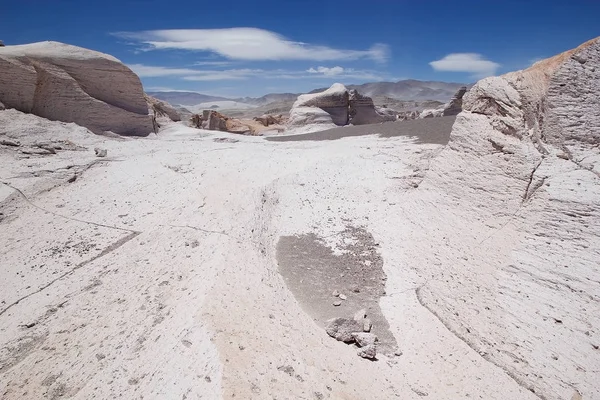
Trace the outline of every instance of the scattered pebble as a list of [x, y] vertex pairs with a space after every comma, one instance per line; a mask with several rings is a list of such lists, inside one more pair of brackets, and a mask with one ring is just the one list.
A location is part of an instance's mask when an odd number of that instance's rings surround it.
[[340, 301], [337, 301], [333, 302], [333, 305], [336, 306], [336, 307], [341, 305], [343, 303]]
[[334, 297], [337, 297], [341, 294], [336, 290], [334, 290], [332, 294]]
[[339, 294], [339, 298], [342, 300], [346, 300], [347, 298], [347, 296], [343, 294]]

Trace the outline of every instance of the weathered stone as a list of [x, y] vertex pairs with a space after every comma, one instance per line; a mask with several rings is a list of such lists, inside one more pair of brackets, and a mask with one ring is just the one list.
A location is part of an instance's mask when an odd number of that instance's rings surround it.
[[0, 145], [16, 147], [20, 146], [20, 142], [16, 140], [2, 138], [1, 140], [0, 138]]
[[362, 95], [355, 90], [349, 90], [349, 124], [358, 125], [378, 123], [397, 120], [396, 115], [392, 110], [379, 108], [375, 108], [373, 101], [370, 97]]
[[161, 117], [168, 117], [172, 121], [176, 122], [181, 120], [179, 112], [172, 106], [168, 103], [146, 94], [144, 94], [147, 103], [150, 111], [156, 118]]
[[108, 131], [123, 135], [147, 136], [153, 129], [152, 120], [149, 115], [140, 80], [131, 70], [114, 57], [87, 49], [55, 42], [42, 42], [25, 45], [0, 47], [0, 100], [6, 107], [33, 114], [52, 120], [75, 123], [88, 128], [95, 133], [102, 133]]
[[332, 126], [343, 126], [349, 124], [358, 125], [397, 120], [396, 113], [392, 110], [375, 107], [370, 97], [361, 95], [355, 90], [348, 90], [344, 85], [336, 83], [324, 92], [301, 95], [293, 105], [288, 123], [288, 127], [292, 129], [313, 125], [314, 129], [310, 130], [328, 129]]
[[462, 110], [462, 101], [463, 97], [467, 91], [466, 86], [462, 86], [457, 92], [450, 101], [445, 107], [442, 113], [442, 116], [451, 116], [458, 115]]
[[352, 333], [352, 336], [356, 342], [360, 347], [362, 347], [374, 345], [378, 342], [378, 338], [375, 334], [371, 333], [362, 332], [362, 328], [361, 326], [361, 331], [359, 332]]
[[353, 318], [354, 318], [355, 321], [362, 323], [366, 316], [367, 316], [366, 311], [366, 309], [361, 309], [355, 313]]
[[372, 345], [368, 346], [362, 347], [357, 350], [357, 353], [360, 357], [368, 359], [375, 359], [377, 354], [377, 350], [375, 345]]
[[366, 318], [363, 321], [363, 331], [366, 332], [370, 332], [372, 327], [372, 323], [370, 319]]
[[342, 341], [347, 343], [351, 343], [355, 341], [353, 333], [362, 333], [362, 323], [357, 322], [352, 319], [342, 318], [336, 318], [331, 320], [330, 320], [326, 328], [327, 334], [332, 337], [339, 341]]
[[107, 149], [104, 149], [96, 147], [94, 150], [97, 157], [106, 157], [107, 155]]

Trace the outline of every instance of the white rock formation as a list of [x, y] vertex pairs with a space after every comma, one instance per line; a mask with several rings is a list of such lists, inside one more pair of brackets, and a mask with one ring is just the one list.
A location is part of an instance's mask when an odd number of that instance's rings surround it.
[[[348, 90], [343, 84], [335, 83], [327, 90], [317, 93], [300, 95], [290, 111], [290, 118], [288, 122], [288, 129], [298, 132], [299, 128], [305, 131], [315, 131], [330, 128], [330, 122], [336, 126], [370, 124], [396, 120], [397, 116], [392, 110], [376, 107], [370, 97], [361, 95], [355, 90]], [[323, 110], [329, 117], [322, 113]]]
[[144, 136], [152, 132], [153, 128], [139, 77], [117, 59], [109, 55], [78, 47], [55, 42], [42, 42], [25, 45], [0, 47], [0, 100], [5, 106], [53, 120], [76, 123], [89, 129], [95, 133], [110, 131], [118, 134]]
[[443, 108], [440, 108], [436, 109], [426, 109], [421, 112], [419, 116], [420, 119], [428, 118], [432, 118], [439, 117], [443, 116]]
[[[598, 286], [600, 199], [600, 38], [570, 51], [540, 62], [526, 70], [481, 80], [464, 98], [463, 112], [458, 115], [448, 146], [434, 161], [415, 198], [415, 204], [434, 198], [436, 205], [427, 209], [429, 229], [420, 233], [428, 237], [427, 249], [437, 249], [431, 254], [411, 260], [415, 264], [428, 264], [427, 276], [433, 277], [417, 289], [418, 301], [432, 312], [452, 331], [487, 360], [503, 369], [517, 382], [543, 399], [600, 398], [597, 375], [600, 365], [598, 350], [600, 339], [600, 300]], [[423, 254], [419, 244], [404, 243], [415, 253]]]
[[343, 126], [348, 124], [349, 120], [348, 112], [349, 102], [349, 91], [345, 86], [339, 83], [335, 83], [328, 89], [322, 92], [317, 93], [300, 95], [292, 107], [290, 114], [295, 113], [295, 109], [309, 107], [318, 108], [325, 111], [330, 117], [333, 123], [338, 126]]

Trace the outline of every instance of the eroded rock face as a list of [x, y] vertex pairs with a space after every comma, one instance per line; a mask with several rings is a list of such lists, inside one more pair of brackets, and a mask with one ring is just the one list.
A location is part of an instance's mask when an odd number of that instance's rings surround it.
[[114, 57], [87, 49], [55, 42], [42, 42], [25, 45], [0, 47], [0, 99], [6, 107], [33, 114], [52, 120], [76, 123], [89, 129], [96, 134], [108, 131], [123, 135], [145, 136], [152, 132], [153, 127], [140, 80], [131, 70]]
[[442, 113], [442, 116], [451, 116], [458, 115], [462, 110], [462, 101], [463, 97], [467, 91], [467, 87], [463, 85], [457, 92], [450, 101], [445, 107]]
[[178, 111], [170, 104], [164, 101], [158, 99], [149, 95], [145, 94], [145, 98], [148, 105], [150, 111], [156, 118], [165, 117], [174, 122], [181, 121], [181, 117]]
[[[428, 283], [416, 292], [419, 302], [437, 317], [457, 336], [486, 359], [506, 371], [517, 383], [545, 399], [571, 398], [576, 390], [584, 398], [598, 398], [600, 394], [595, 373], [600, 367], [599, 358], [590, 356], [599, 341], [600, 316], [588, 311], [600, 307], [600, 298], [598, 265], [600, 241], [597, 231], [600, 218], [600, 37], [575, 49], [537, 63], [528, 69], [481, 80], [463, 97], [463, 111], [457, 116], [448, 146], [433, 162], [425, 180], [419, 188], [418, 201], [436, 198], [435, 206], [430, 207], [429, 222], [442, 230], [430, 237], [429, 245], [443, 247], [444, 240], [459, 228], [466, 235], [434, 258], [423, 257], [416, 262], [433, 265], [436, 259], [460, 260], [465, 262], [441, 262], [437, 271], [427, 270], [440, 277], [440, 281]], [[464, 307], [463, 301], [476, 303], [474, 308]], [[444, 281], [441, 276], [454, 276], [453, 281]]]
[[362, 95], [355, 90], [349, 90], [349, 123], [353, 125], [360, 125], [378, 123], [397, 120], [396, 113], [391, 110], [385, 108], [375, 107], [373, 101], [370, 97]]
[[349, 124], [358, 125], [377, 123], [396, 120], [396, 113], [388, 109], [376, 107], [370, 97], [361, 95], [355, 90], [348, 90], [344, 85], [336, 83], [324, 92], [300, 95], [293, 105], [288, 123], [288, 127], [292, 129], [316, 124], [316, 128], [328, 129], [327, 125], [342, 126]]

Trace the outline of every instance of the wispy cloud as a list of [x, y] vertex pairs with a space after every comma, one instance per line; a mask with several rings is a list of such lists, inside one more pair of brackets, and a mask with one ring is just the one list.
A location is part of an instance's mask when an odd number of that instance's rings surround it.
[[131, 64], [127, 66], [134, 71], [139, 77], [156, 77], [179, 76], [189, 74], [193, 74], [199, 71], [198, 70], [186, 68], [174, 68], [158, 66], [149, 66], [141, 64]]
[[437, 71], [460, 72], [470, 73], [474, 78], [481, 78], [494, 75], [500, 66], [498, 63], [485, 59], [481, 54], [475, 53], [452, 53], [454, 54], [449, 54], [439, 60], [428, 63]]
[[156, 30], [136, 32], [119, 32], [113, 34], [119, 37], [127, 39], [144, 46], [144, 50], [177, 49], [215, 53], [230, 60], [303, 60], [324, 61], [369, 59], [379, 62], [385, 62], [389, 57], [389, 47], [384, 44], [376, 44], [365, 50], [342, 49], [290, 40], [282, 35], [263, 29], [242, 27], [222, 29], [188, 29]]
[[301, 70], [294, 70], [276, 69], [270, 70], [242, 68], [244, 69], [228, 69], [218, 70], [212, 69], [208, 70], [187, 68], [175, 68], [159, 66], [151, 66], [140, 64], [132, 64], [128, 66], [139, 76], [143, 78], [164, 77], [175, 77], [187, 81], [211, 81], [244, 80], [255, 78], [270, 79], [310, 79], [314, 78], [331, 79], [353, 79], [367, 81], [377, 81], [384, 80], [386, 77], [376, 71], [362, 70], [358, 70], [351, 68], [345, 68], [340, 66], [311, 68], [305, 71]]
[[198, 66], [215, 66], [219, 67], [231, 65], [234, 63], [230, 61], [198, 61], [193, 63], [193, 65]]
[[339, 66], [331, 67], [331, 68], [319, 66], [320, 67], [314, 68], [309, 68], [306, 72], [313, 74], [321, 74], [325, 76], [334, 76], [339, 75], [344, 73], [344, 68]]

